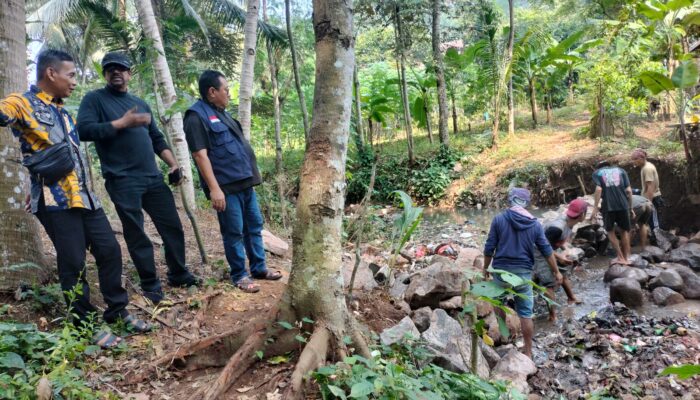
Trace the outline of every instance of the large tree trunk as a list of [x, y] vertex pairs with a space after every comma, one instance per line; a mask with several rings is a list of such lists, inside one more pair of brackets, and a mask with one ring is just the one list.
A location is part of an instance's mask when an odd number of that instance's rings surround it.
[[[170, 70], [166, 57], [161, 37], [150, 0], [136, 0], [135, 3], [139, 19], [146, 36], [151, 42], [156, 51], [153, 65], [165, 109], [169, 109], [178, 100]], [[196, 207], [192, 173], [189, 151], [184, 132], [182, 114], [178, 112], [170, 116], [165, 125], [165, 129], [170, 138], [175, 156], [185, 177], [185, 182], [178, 188], [184, 192], [184, 198], [190, 208]]]
[[256, 55], [259, 0], [248, 0], [248, 4], [245, 24], [244, 29], [244, 47], [239, 90], [239, 98], [238, 117], [245, 138], [250, 141], [251, 117], [251, 111], [253, 92], [254, 70]]
[[528, 84], [530, 100], [533, 125], [533, 128], [537, 128], [538, 121], [537, 112], [537, 104], [536, 95], [535, 82], [533, 78], [528, 78]]
[[[514, 135], [515, 118], [513, 84], [512, 73], [508, 80], [507, 96], [508, 98], [508, 135]], [[510, 25], [507, 47], [507, 58], [509, 64], [512, 59], [513, 55], [514, 31], [513, 0], [509, 0], [508, 4], [509, 10], [509, 27]]]
[[445, 146], [449, 146], [448, 117], [448, 110], [446, 88], [443, 63], [443, 57], [439, 47], [440, 43], [440, 10], [441, 0], [433, 0], [432, 46], [437, 85], [439, 120], [439, 138], [441, 143]]
[[308, 141], [309, 129], [308, 116], [305, 98], [300, 79], [297, 58], [293, 36], [291, 21], [290, 0], [285, 0], [285, 7], [286, 25], [292, 61], [293, 72], [297, 94], [299, 99], [303, 122], [305, 136], [305, 140]]
[[[24, 211], [25, 195], [27, 191], [27, 172], [21, 165], [21, 155], [18, 143], [8, 128], [0, 128], [0, 148], [3, 154], [0, 163], [4, 175], [0, 182], [0, 254], [0, 291], [12, 291], [18, 288], [21, 283], [37, 284], [47, 277], [49, 270], [44, 261], [42, 243], [40, 239], [38, 223], [34, 217]], [[0, 8], [0, 99], [13, 92], [23, 92], [26, 88], [25, 4], [25, 0], [6, 0]]]
[[402, 100], [407, 143], [409, 162], [412, 165], [415, 161], [415, 157], [413, 149], [412, 122], [409, 105], [408, 92], [407, 84], [405, 74], [405, 40], [403, 34], [401, 21], [399, 4], [396, 2], [395, 13], [396, 40], [399, 59], [399, 69], [400, 89]]

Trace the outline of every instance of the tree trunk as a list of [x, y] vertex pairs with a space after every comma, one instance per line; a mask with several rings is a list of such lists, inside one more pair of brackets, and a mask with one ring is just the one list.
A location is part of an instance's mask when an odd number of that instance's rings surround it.
[[254, 73], [254, 69], [256, 56], [257, 34], [258, 11], [259, 7], [259, 0], [248, 0], [246, 19], [244, 30], [244, 47], [239, 90], [239, 98], [238, 117], [245, 138], [250, 141], [251, 117], [251, 110], [253, 93]]
[[[166, 57], [160, 33], [158, 29], [150, 0], [136, 0], [135, 3], [139, 19], [146, 36], [151, 42], [156, 51], [153, 64], [165, 109], [169, 109], [175, 102], [177, 97], [170, 70]], [[196, 208], [191, 164], [188, 147], [185, 137], [183, 125], [182, 114], [178, 112], [170, 116], [165, 125], [166, 134], [170, 135], [170, 142], [174, 145], [172, 149], [185, 177], [185, 181], [178, 189], [184, 191], [185, 199], [191, 208]]]
[[454, 93], [450, 93], [451, 100], [452, 106], [452, 115], [453, 131], [453, 135], [457, 136], [458, 128], [458, 120], [456, 108], [455, 98]]
[[448, 117], [448, 110], [445, 78], [444, 74], [443, 57], [439, 47], [440, 43], [440, 10], [441, 0], [433, 0], [433, 7], [432, 11], [433, 15], [432, 28], [432, 46], [437, 85], [439, 120], [439, 139], [441, 144], [445, 146], [449, 146]]
[[430, 112], [427, 99], [428, 99], [427, 92], [424, 96], [423, 106], [423, 110], [426, 116], [426, 127], [430, 144], [434, 143], [433, 142], [433, 130], [430, 118]]
[[536, 94], [535, 83], [534, 79], [528, 78], [528, 84], [529, 92], [531, 107], [531, 111], [533, 123], [533, 129], [537, 127], [538, 122], [537, 117], [537, 107]]
[[573, 68], [570, 68], [568, 74], [567, 84], [568, 92], [568, 105], [573, 105], [575, 100], [574, 97], [574, 87]]
[[399, 55], [399, 69], [400, 89], [402, 100], [405, 126], [407, 142], [409, 163], [414, 165], [415, 159], [413, 148], [412, 121], [409, 106], [408, 91], [405, 73], [405, 42], [402, 29], [399, 4], [396, 2], [395, 11], [395, 20], [397, 48]]
[[373, 132], [374, 132], [372, 119], [370, 118], [367, 119], [368, 125], [368, 141], [371, 147], [374, 148], [374, 137]]
[[[47, 278], [50, 271], [43, 257], [43, 251], [37, 220], [31, 215], [24, 211], [25, 197], [28, 187], [28, 175], [21, 163], [22, 156], [17, 142], [9, 128], [0, 128], [0, 145], [3, 155], [0, 161], [4, 177], [0, 182], [0, 260], [0, 291], [15, 291], [22, 283], [38, 284]], [[26, 91], [25, 0], [6, 0], [0, 8], [0, 99], [14, 92]]]
[[296, 89], [300, 104], [304, 129], [305, 139], [308, 143], [309, 128], [307, 108], [304, 93], [302, 89], [294, 41], [291, 22], [290, 0], [285, 0], [285, 7], [286, 25], [292, 61], [293, 71]]
[[364, 137], [362, 120], [361, 105], [361, 96], [359, 79], [356, 64], [353, 71], [353, 83], [355, 96], [354, 99], [356, 127], [357, 140], [357, 144], [358, 150], [362, 151], [364, 147]]
[[548, 91], [546, 100], [547, 102], [547, 106], [546, 123], [551, 125], [552, 121], [552, 109], [551, 92], [549, 92]]
[[[508, 99], [508, 135], [514, 135], [514, 129], [515, 123], [514, 112], [513, 84], [512, 73], [508, 81], [507, 95]], [[514, 31], [513, 0], [509, 0], [508, 4], [509, 10], [509, 33], [507, 45], [507, 58], [509, 64], [512, 59], [513, 55]]]

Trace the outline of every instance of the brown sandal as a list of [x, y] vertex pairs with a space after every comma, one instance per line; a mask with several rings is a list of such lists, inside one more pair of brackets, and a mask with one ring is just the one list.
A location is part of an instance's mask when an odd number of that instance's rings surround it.
[[235, 287], [244, 292], [249, 293], [255, 293], [259, 292], [260, 288], [259, 286], [252, 281], [249, 277], [245, 277], [238, 281], [235, 285]]
[[267, 270], [264, 274], [256, 276], [253, 276], [254, 279], [263, 280], [278, 280], [282, 278], [282, 274], [278, 271], [273, 271]]

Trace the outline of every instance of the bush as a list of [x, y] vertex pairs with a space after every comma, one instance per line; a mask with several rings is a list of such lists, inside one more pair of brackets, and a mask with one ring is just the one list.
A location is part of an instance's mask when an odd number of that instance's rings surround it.
[[411, 178], [410, 190], [412, 195], [422, 201], [432, 204], [444, 196], [447, 189], [451, 181], [450, 170], [439, 163], [432, 163], [425, 169], [418, 169], [413, 171]]
[[543, 164], [530, 162], [523, 167], [511, 171], [499, 179], [499, 184], [504, 185], [512, 184], [518, 186], [526, 185], [532, 187], [543, 184], [549, 179], [549, 170], [547, 166]]
[[428, 350], [419, 343], [408, 341], [392, 348], [384, 347], [372, 352], [372, 358], [368, 359], [358, 356], [347, 357], [343, 362], [322, 367], [313, 373], [313, 378], [319, 383], [322, 399], [439, 399], [482, 400], [499, 399], [505, 392], [504, 386], [499, 383], [490, 383], [474, 375], [454, 373], [432, 364], [424, 365]]

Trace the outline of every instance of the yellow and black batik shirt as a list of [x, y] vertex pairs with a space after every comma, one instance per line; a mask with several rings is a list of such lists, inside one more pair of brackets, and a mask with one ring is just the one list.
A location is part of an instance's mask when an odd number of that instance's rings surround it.
[[89, 177], [89, 171], [85, 155], [81, 148], [74, 118], [64, 109], [62, 100], [49, 95], [33, 85], [28, 92], [12, 94], [0, 101], [0, 126], [10, 126], [14, 135], [19, 139], [22, 155], [27, 156], [44, 150], [52, 145], [66, 140], [66, 134], [71, 145], [73, 159], [75, 167], [73, 171], [54, 184], [46, 185], [33, 177], [31, 179], [31, 208], [33, 213], [37, 212], [39, 202], [42, 196], [48, 211], [71, 209], [74, 208], [97, 209], [101, 207], [97, 198], [91, 190], [92, 186]]

